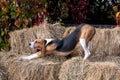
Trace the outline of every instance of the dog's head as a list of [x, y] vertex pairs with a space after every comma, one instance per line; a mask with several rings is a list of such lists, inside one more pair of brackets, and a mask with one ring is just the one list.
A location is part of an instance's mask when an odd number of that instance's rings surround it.
[[35, 40], [34, 41], [29, 43], [29, 47], [32, 48], [33, 48], [37, 51], [42, 51], [42, 49], [45, 49], [46, 40], [41, 38]]

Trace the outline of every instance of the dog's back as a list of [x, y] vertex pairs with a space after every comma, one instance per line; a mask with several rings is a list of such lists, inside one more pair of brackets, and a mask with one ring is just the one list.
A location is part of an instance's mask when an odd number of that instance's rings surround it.
[[[78, 36], [80, 35], [81, 28], [86, 24], [82, 24], [77, 27], [76, 29], [70, 34], [68, 36], [62, 39], [61, 41], [60, 40], [58, 44], [59, 46], [56, 48], [57, 51], [67, 52], [67, 51], [70, 51], [74, 49], [79, 40]], [[59, 44], [60, 44], [60, 45]]]

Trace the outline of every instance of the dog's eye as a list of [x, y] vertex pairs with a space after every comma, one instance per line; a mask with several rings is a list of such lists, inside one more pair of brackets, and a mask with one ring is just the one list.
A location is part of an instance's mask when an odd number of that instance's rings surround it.
[[34, 42], [37, 43], [37, 41]]

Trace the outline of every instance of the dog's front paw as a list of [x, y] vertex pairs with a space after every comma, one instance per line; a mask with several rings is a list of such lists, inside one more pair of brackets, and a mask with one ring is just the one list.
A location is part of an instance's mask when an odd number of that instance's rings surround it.
[[32, 54], [28, 56], [24, 56], [20, 58], [23, 60], [31, 60], [39, 57], [38, 54], [34, 53], [36, 54]]
[[27, 56], [23, 56], [19, 58], [21, 59], [19, 60], [32, 60]]

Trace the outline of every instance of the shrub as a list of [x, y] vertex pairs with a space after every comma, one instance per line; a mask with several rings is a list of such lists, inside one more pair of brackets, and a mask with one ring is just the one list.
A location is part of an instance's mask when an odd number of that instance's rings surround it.
[[0, 49], [3, 48], [5, 49], [6, 47], [8, 50], [9, 44], [9, 37], [8, 33], [13, 30], [17, 29], [21, 29], [27, 27], [31, 27], [33, 25], [39, 25], [42, 21], [48, 17], [48, 12], [46, 10], [47, 6], [46, 4], [46, 0], [21, 0], [23, 1], [19, 0], [11, 0], [13, 1], [7, 0], [1, 0], [0, 3], [0, 28], [1, 26], [0, 31], [1, 32], [0, 36], [1, 34], [0, 39]]

